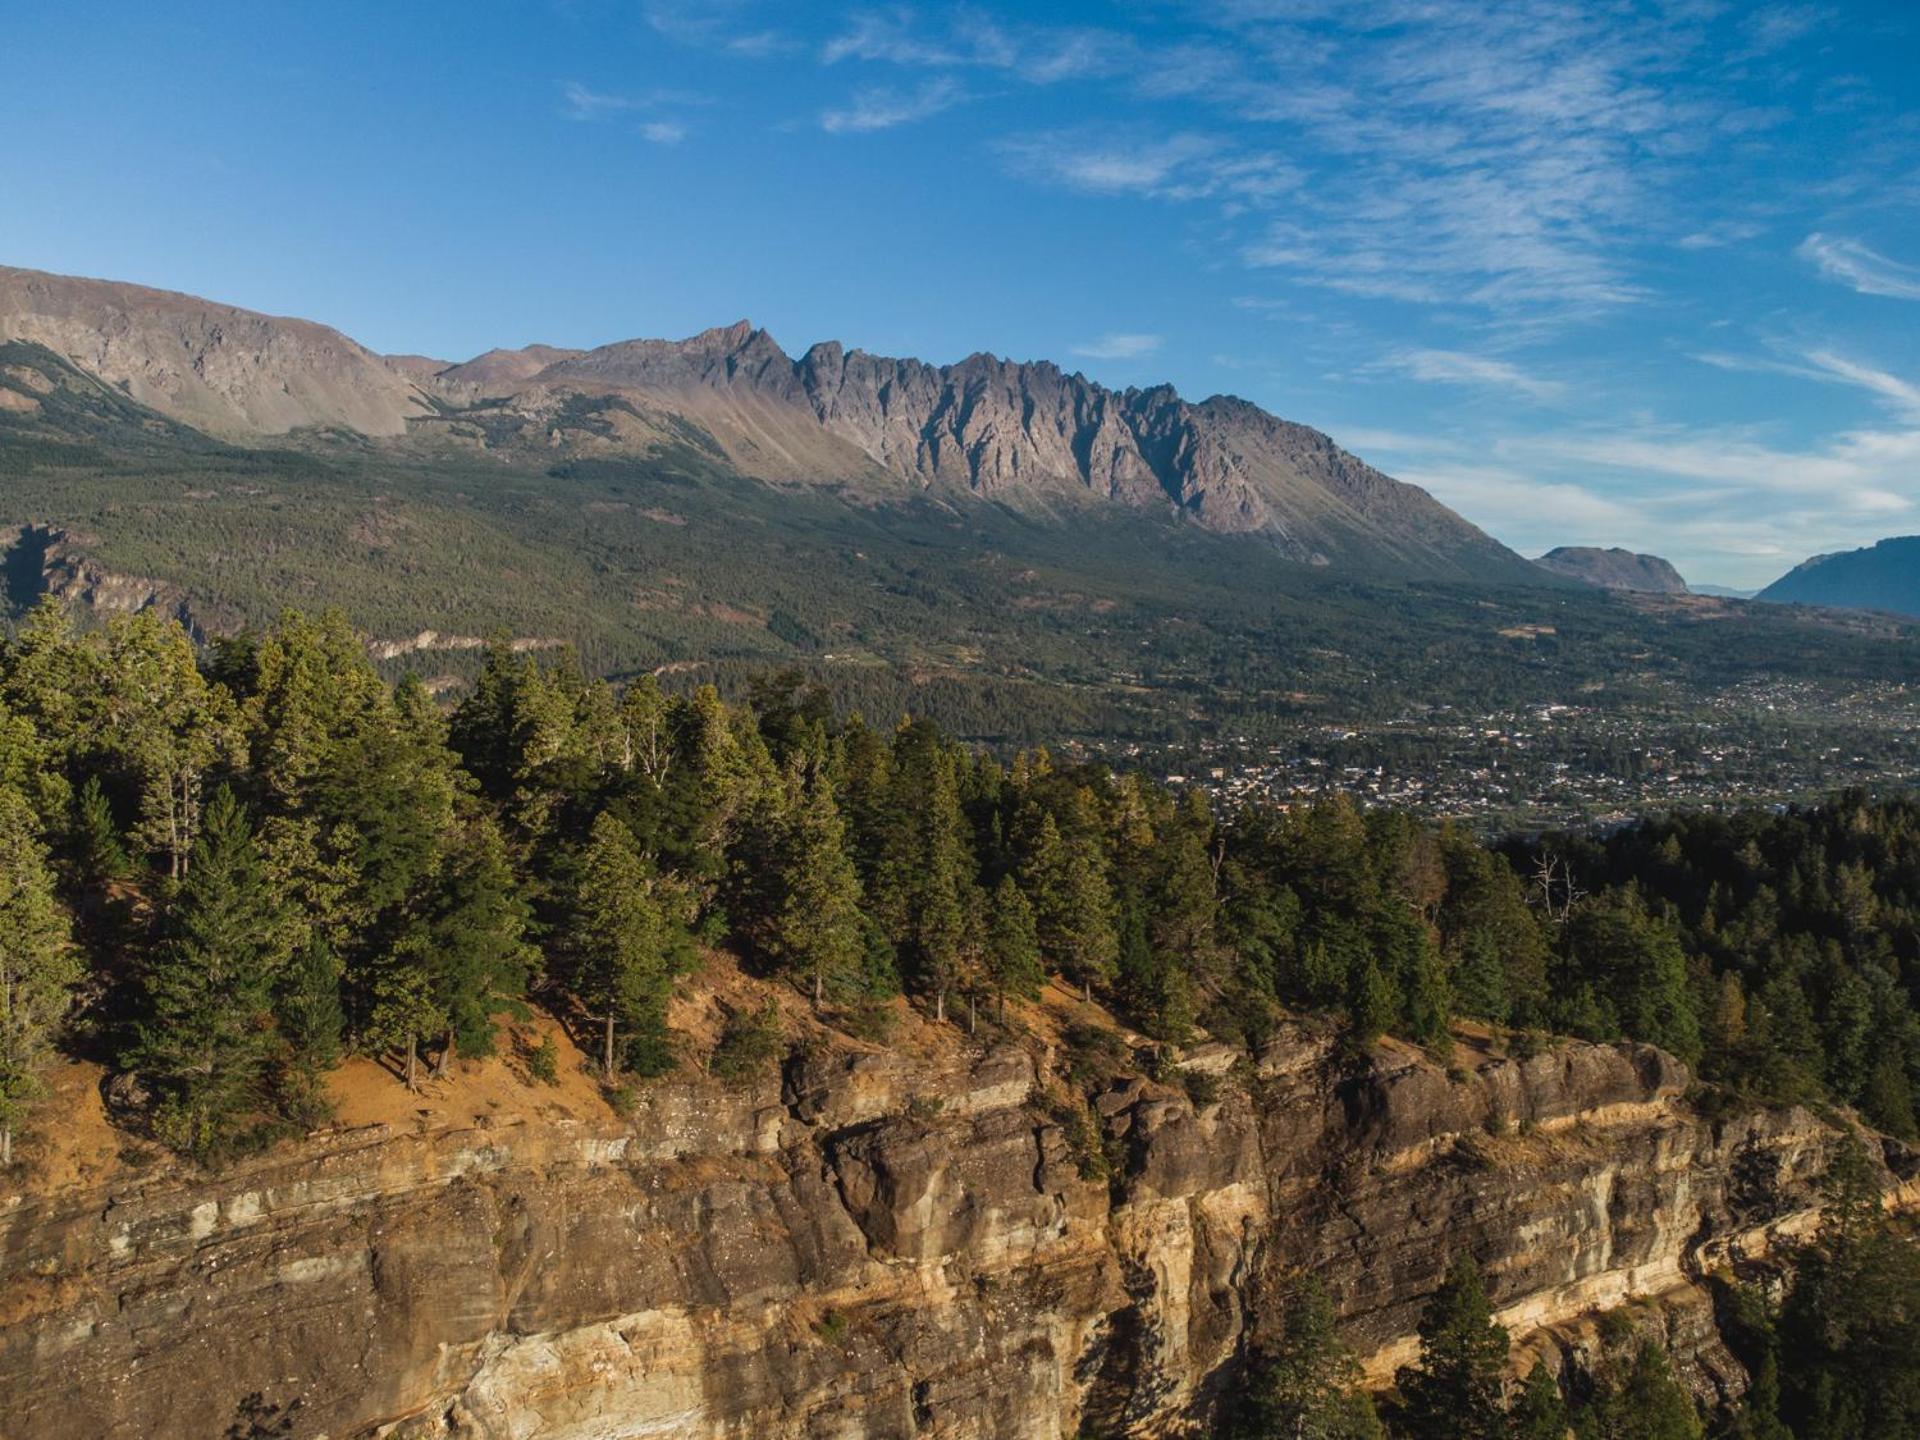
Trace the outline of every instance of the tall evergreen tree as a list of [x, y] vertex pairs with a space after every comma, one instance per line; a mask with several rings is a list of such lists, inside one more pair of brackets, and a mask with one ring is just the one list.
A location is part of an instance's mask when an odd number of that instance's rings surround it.
[[1510, 1412], [1509, 1433], [1511, 1440], [1567, 1440], [1570, 1423], [1568, 1412], [1557, 1380], [1544, 1364], [1536, 1363]]
[[276, 1019], [285, 1050], [282, 1079], [283, 1102], [292, 1119], [311, 1125], [327, 1118], [332, 1110], [325, 1093], [324, 1075], [338, 1063], [343, 1053], [345, 1015], [340, 992], [341, 966], [322, 934], [310, 932], [284, 969], [275, 998]]
[[426, 973], [433, 1009], [444, 1027], [437, 1069], [444, 1074], [455, 1054], [480, 1057], [494, 1052], [497, 1016], [525, 1014], [523, 996], [540, 959], [527, 938], [530, 915], [496, 825], [480, 814], [469, 819], [427, 891], [423, 907], [402, 947]]
[[1371, 1399], [1361, 1387], [1361, 1369], [1339, 1337], [1332, 1302], [1323, 1287], [1309, 1277], [1290, 1288], [1285, 1299], [1285, 1318], [1277, 1345], [1255, 1361], [1243, 1419], [1232, 1431], [1237, 1440], [1379, 1440], [1382, 1430]]
[[219, 1151], [257, 1111], [274, 1046], [273, 991], [285, 958], [276, 906], [248, 818], [230, 789], [221, 787], [207, 806], [203, 830], [195, 842], [187, 875], [166, 914], [163, 939], [143, 970], [145, 1010], [130, 1059], [153, 1083], [160, 1096], [162, 1129], [184, 1148], [202, 1156]]
[[1082, 986], [1087, 994], [1111, 981], [1118, 956], [1119, 939], [1115, 925], [1113, 899], [1104, 864], [1093, 838], [1077, 836], [1069, 843], [1051, 812], [1043, 812], [1029, 824], [1018, 876], [1033, 908], [1042, 952], [1056, 969]]
[[83, 969], [71, 945], [68, 920], [56, 899], [46, 855], [35, 834], [35, 817], [27, 799], [11, 788], [0, 789], [0, 1168], [12, 1164], [15, 1132], [41, 1085], [41, 1075]]
[[1668, 1357], [1659, 1344], [1649, 1339], [1639, 1345], [1626, 1375], [1617, 1383], [1605, 1384], [1586, 1418], [1583, 1432], [1599, 1440], [1700, 1440], [1705, 1431], [1691, 1397], [1675, 1376]]
[[609, 1078], [621, 1064], [644, 1074], [659, 1073], [671, 1064], [670, 1037], [665, 1019], [671, 977], [691, 959], [692, 944], [676, 903], [625, 825], [608, 814], [597, 816], [578, 867], [565, 938], [570, 960], [568, 980], [583, 1004], [602, 1022], [602, 1066]]
[[1502, 1377], [1508, 1354], [1508, 1332], [1496, 1323], [1477, 1266], [1470, 1256], [1460, 1255], [1453, 1261], [1439, 1290], [1431, 1298], [1419, 1323], [1420, 1357], [1417, 1366], [1401, 1369], [1396, 1381], [1402, 1400], [1401, 1428], [1409, 1440], [1499, 1440], [1505, 1429]]
[[90, 775], [75, 795], [73, 827], [73, 852], [79, 874], [88, 886], [97, 889], [124, 878], [129, 873], [130, 863], [121, 831], [98, 775]]
[[1006, 999], [1011, 995], [1030, 1000], [1038, 995], [1045, 976], [1032, 906], [1011, 875], [1001, 877], [990, 898], [988, 914], [989, 973], [1004, 1020]]
[[185, 873], [202, 820], [203, 787], [214, 768], [235, 758], [240, 748], [239, 716], [230, 695], [203, 677], [190, 639], [180, 627], [150, 611], [114, 618], [108, 626], [101, 739], [133, 778], [139, 794], [140, 816], [135, 835], [148, 849], [165, 854], [174, 879]]
[[773, 915], [765, 948], [787, 972], [808, 982], [816, 1005], [856, 980], [868, 952], [861, 912], [859, 879], [847, 850], [845, 831], [829, 775], [817, 770], [790, 806], [777, 853]]

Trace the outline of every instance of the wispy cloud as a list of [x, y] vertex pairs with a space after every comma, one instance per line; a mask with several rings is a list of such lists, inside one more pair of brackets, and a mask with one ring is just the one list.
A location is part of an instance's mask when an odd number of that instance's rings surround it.
[[1004, 24], [975, 8], [956, 8], [938, 26], [923, 26], [914, 12], [903, 10], [858, 15], [820, 49], [821, 62], [830, 65], [851, 61], [934, 68], [974, 67], [1002, 71], [1033, 84], [1044, 85], [1088, 77], [1124, 74], [1138, 63], [1139, 48], [1130, 37], [1102, 29]]
[[1841, 354], [1829, 347], [1798, 351], [1796, 360], [1712, 352], [1697, 353], [1693, 358], [1702, 363], [1728, 371], [1777, 374], [1820, 383], [1848, 385], [1870, 393], [1895, 412], [1920, 422], [1920, 385], [1873, 366]]
[[1764, 227], [1750, 222], [1721, 221], [1683, 235], [1675, 242], [1681, 249], [1697, 251], [1722, 248], [1752, 240], [1764, 233]]
[[801, 49], [798, 42], [780, 30], [754, 26], [749, 19], [755, 8], [753, 0], [647, 0], [640, 10], [650, 28], [675, 42], [749, 58], [764, 59]]
[[[578, 82], [569, 82], [562, 87], [563, 114], [579, 122], [597, 122], [624, 115], [656, 113], [663, 109], [700, 106], [710, 103], [707, 97], [690, 91], [659, 89], [630, 94], [599, 91]], [[654, 144], [678, 144], [688, 136], [689, 130], [685, 122], [660, 116], [640, 124], [640, 134]]]
[[857, 15], [848, 28], [825, 45], [821, 52], [822, 63], [833, 64], [847, 60], [874, 61], [911, 66], [945, 67], [962, 65], [1011, 66], [1016, 58], [1015, 46], [997, 22], [977, 13], [966, 16], [967, 24], [954, 26], [948, 36], [932, 38], [917, 26], [911, 11]]
[[598, 92], [578, 82], [570, 82], [562, 87], [563, 105], [570, 118], [583, 121], [595, 120], [635, 108], [636, 102], [627, 96]]
[[941, 76], [905, 92], [886, 86], [859, 91], [848, 105], [823, 112], [819, 121], [821, 128], [831, 133], [868, 133], [928, 119], [960, 103], [965, 97], [965, 91], [957, 80]]
[[1850, 359], [1828, 350], [1807, 351], [1806, 359], [1821, 371], [1844, 383], [1863, 389], [1875, 395], [1898, 412], [1920, 421], [1920, 386], [1885, 371]]
[[1218, 143], [1205, 135], [1186, 133], [1160, 139], [1130, 141], [1073, 133], [1052, 133], [1003, 141], [1001, 150], [1017, 172], [1082, 191], [1109, 194], [1154, 194], [1167, 192], [1186, 179], [1193, 165], [1218, 151]]
[[[1152, 101], [1174, 98], [1219, 120], [1189, 129], [1213, 136], [1210, 152], [1169, 168], [1154, 146], [1084, 145], [1063, 155], [1036, 155], [1032, 141], [1008, 147], [1027, 177], [1092, 192], [1149, 194], [1167, 200], [1217, 199], [1230, 221], [1286, 200], [1287, 212], [1240, 236], [1234, 250], [1245, 264], [1347, 295], [1439, 307], [1475, 306], [1507, 316], [1589, 314], [1646, 297], [1630, 252], [1651, 237], [1703, 248], [1750, 237], [1752, 226], [1697, 215], [1683, 230], [1663, 200], [1682, 157], [1699, 154], [1711, 133], [1734, 134], [1778, 123], [1782, 116], [1715, 96], [1689, 77], [1710, 50], [1699, 6], [1596, 7], [1567, 0], [1519, 0], [1497, 7], [1437, 5], [1427, 0], [1379, 0], [1369, 6], [1231, 0], [1199, 7], [1200, 31], [1169, 48], [1138, 51], [1126, 77], [1136, 96]], [[1222, 172], [1240, 161], [1253, 167], [1253, 183], [1232, 184]], [[1807, 18], [1783, 12], [1766, 34], [1779, 36]]]
[[1537, 377], [1508, 362], [1484, 356], [1434, 349], [1414, 349], [1397, 352], [1384, 363], [1421, 381], [1488, 386], [1515, 391], [1536, 400], [1551, 400], [1561, 396], [1566, 388], [1559, 382]]
[[1815, 265], [1825, 277], [1846, 285], [1863, 294], [1920, 301], [1920, 269], [1884, 257], [1858, 241], [1816, 233], [1808, 236], [1796, 253]]
[[1152, 334], [1130, 333], [1109, 333], [1094, 340], [1071, 346], [1071, 353], [1081, 357], [1100, 360], [1128, 360], [1146, 357], [1158, 351], [1162, 344], [1162, 337]]

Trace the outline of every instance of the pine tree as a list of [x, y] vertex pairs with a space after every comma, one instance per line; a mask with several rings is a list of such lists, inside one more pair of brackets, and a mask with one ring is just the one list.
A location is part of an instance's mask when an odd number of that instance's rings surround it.
[[868, 951], [861, 912], [859, 879], [846, 848], [845, 832], [829, 776], [818, 770], [792, 803], [778, 849], [774, 885], [777, 893], [766, 947], [771, 956], [790, 974], [808, 981], [816, 1006], [823, 1003], [830, 992], [844, 990], [860, 973]]
[[130, 870], [130, 862], [119, 826], [98, 775], [90, 775], [75, 796], [73, 828], [73, 851], [78, 870], [88, 885], [97, 889], [125, 877]]
[[1468, 1255], [1456, 1257], [1441, 1286], [1429, 1302], [1419, 1323], [1420, 1359], [1416, 1367], [1402, 1368], [1396, 1380], [1403, 1404], [1402, 1428], [1409, 1440], [1497, 1440], [1506, 1428], [1501, 1383], [1508, 1352], [1508, 1332], [1496, 1323], [1477, 1266]]
[[666, 1005], [672, 975], [690, 959], [691, 942], [653, 866], [624, 824], [605, 813], [597, 817], [580, 861], [565, 935], [571, 959], [569, 981], [582, 1003], [599, 1018], [603, 1028], [602, 1065], [609, 1079], [622, 1064], [644, 1074], [657, 1073], [671, 1063], [670, 1037], [666, 1023]]
[[1372, 1043], [1393, 1024], [1399, 1009], [1399, 1001], [1395, 990], [1376, 958], [1369, 951], [1355, 968], [1348, 1003], [1351, 1039], [1354, 1044], [1364, 1046]]
[[1587, 1421], [1587, 1430], [1598, 1440], [1700, 1440], [1705, 1432], [1691, 1397], [1676, 1378], [1664, 1349], [1649, 1339], [1637, 1349], [1630, 1370], [1621, 1383], [1605, 1388]]
[[1864, 1440], [1920, 1434], [1920, 1249], [1891, 1227], [1882, 1208], [1879, 1173], [1865, 1146], [1851, 1134], [1834, 1159], [1825, 1182], [1826, 1202], [1816, 1243], [1800, 1252], [1779, 1324], [1780, 1353], [1790, 1361], [1782, 1380], [1781, 1416], [1799, 1440]]
[[1042, 952], [1057, 970], [1081, 984], [1085, 993], [1110, 981], [1118, 955], [1118, 937], [1114, 923], [1112, 894], [1106, 878], [1104, 861], [1092, 839], [1077, 837], [1069, 844], [1052, 814], [1046, 811], [1032, 825], [1019, 870], [1020, 882], [1033, 908]]
[[12, 1163], [14, 1134], [30, 1103], [40, 1092], [41, 1075], [82, 970], [70, 941], [69, 922], [57, 901], [45, 851], [35, 836], [35, 817], [27, 799], [12, 789], [0, 790], [0, 1169]]
[[409, 947], [428, 976], [428, 994], [445, 1030], [436, 1068], [444, 1074], [456, 1053], [478, 1058], [493, 1053], [499, 1014], [524, 1015], [523, 997], [539, 958], [527, 938], [530, 915], [496, 825], [478, 815], [469, 820], [432, 883]]
[[142, 974], [145, 1008], [131, 1059], [134, 1067], [150, 1077], [161, 1097], [161, 1128], [182, 1148], [202, 1156], [220, 1151], [257, 1109], [274, 1047], [272, 992], [284, 961], [280, 920], [248, 818], [230, 790], [222, 786], [207, 806], [203, 830], [194, 843], [187, 875], [167, 913], [164, 937]]
[[1360, 1387], [1360, 1368], [1338, 1336], [1332, 1301], [1319, 1283], [1309, 1278], [1291, 1287], [1285, 1298], [1285, 1318], [1279, 1340], [1272, 1351], [1256, 1359], [1244, 1419], [1231, 1433], [1239, 1440], [1377, 1440], [1383, 1433], [1370, 1397]]
[[989, 968], [992, 983], [999, 997], [1001, 1016], [1005, 1018], [1005, 1002], [1009, 995], [1031, 1000], [1038, 995], [1045, 977], [1032, 906], [1011, 875], [1001, 877], [990, 898], [988, 928]]
[[1544, 1364], [1536, 1363], [1510, 1413], [1508, 1432], [1512, 1440], [1567, 1440], [1570, 1423], [1568, 1412], [1557, 1380]]
[[1684, 952], [1670, 922], [1651, 913], [1637, 887], [1628, 888], [1589, 900], [1575, 911], [1567, 931], [1570, 949], [1585, 974], [1600, 978], [1611, 996], [1617, 997], [1618, 1012], [1630, 1037], [1663, 1046], [1690, 1063], [1698, 1060], [1702, 1050], [1701, 1028]]
[[192, 642], [178, 625], [149, 612], [113, 618], [108, 627], [101, 737], [104, 744], [134, 778], [141, 803], [135, 837], [150, 850], [165, 853], [173, 879], [185, 873], [202, 820], [202, 791], [208, 773], [238, 752], [241, 732], [234, 703], [225, 690], [209, 685], [199, 670]]
[[289, 1115], [300, 1123], [315, 1124], [330, 1114], [322, 1077], [341, 1060], [345, 1022], [340, 992], [341, 966], [323, 936], [312, 933], [293, 955], [282, 977], [275, 1003], [279, 1032], [286, 1048], [282, 1086]]

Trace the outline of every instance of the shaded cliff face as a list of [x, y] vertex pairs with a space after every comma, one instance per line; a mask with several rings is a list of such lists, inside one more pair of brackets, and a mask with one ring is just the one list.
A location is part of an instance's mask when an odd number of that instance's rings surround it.
[[[784, 1076], [745, 1094], [693, 1079], [651, 1087], [628, 1119], [486, 1110], [464, 1126], [437, 1121], [343, 1129], [206, 1179], [177, 1170], [15, 1196], [0, 1212], [7, 1281], [0, 1293], [0, 1403], [23, 1438], [221, 1434], [250, 1398], [295, 1417], [295, 1433], [575, 1440], [619, 1436], [1066, 1437], [1087, 1420], [1128, 1434], [1197, 1434], [1248, 1336], [1277, 1323], [1276, 1290], [1300, 1266], [1325, 1279], [1376, 1379], [1409, 1354], [1418, 1309], [1458, 1247], [1475, 1251], [1515, 1338], [1578, 1346], [1584, 1316], [1633, 1296], [1661, 1299], [1695, 1384], [1737, 1390], [1743, 1378], [1714, 1336], [1698, 1276], [1810, 1222], [1811, 1187], [1837, 1137], [1801, 1111], [1709, 1124], [1679, 1102], [1684, 1072], [1650, 1048], [1569, 1045], [1526, 1061], [1465, 1054], [1462, 1079], [1399, 1047], [1344, 1072], [1325, 1041], [1296, 1033], [1273, 1046], [1249, 1086], [1228, 1081], [1211, 1105], [1139, 1078], [1118, 1081], [1096, 1101], [1114, 1174], [1100, 1179], [1040, 1097], [1046, 1057], [1012, 1045], [935, 1059], [824, 1046], [789, 1059]], [[1228, 1053], [1204, 1050], [1189, 1063], [1219, 1069]]]

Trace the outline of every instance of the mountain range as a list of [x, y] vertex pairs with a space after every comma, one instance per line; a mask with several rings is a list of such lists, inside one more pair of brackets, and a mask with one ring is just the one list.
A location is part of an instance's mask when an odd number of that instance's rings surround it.
[[742, 475], [777, 484], [823, 485], [880, 501], [913, 492], [985, 499], [1060, 517], [1100, 502], [1176, 519], [1215, 533], [1259, 535], [1283, 558], [1311, 566], [1400, 575], [1538, 583], [1525, 561], [1416, 487], [1390, 479], [1318, 433], [1227, 395], [1189, 403], [1168, 386], [1114, 391], [1046, 362], [1018, 363], [982, 354], [943, 367], [817, 343], [796, 359], [746, 320], [679, 341], [630, 340], [586, 350], [539, 346], [492, 351], [461, 363], [377, 354], [323, 324], [268, 316], [148, 287], [0, 267], [0, 338], [38, 343], [166, 417], [233, 441], [328, 429], [431, 446], [586, 457], [650, 455], [691, 443]]
[[1873, 680], [1909, 672], [1913, 631], [1882, 618], [1607, 588], [1526, 562], [1416, 488], [1384, 476], [1318, 433], [1224, 396], [1192, 404], [1165, 387], [1114, 391], [1057, 368], [978, 356], [944, 367], [817, 344], [796, 359], [745, 322], [682, 340], [496, 350], [463, 362], [376, 354], [334, 330], [132, 286], [0, 270], [0, 620], [50, 594], [95, 612], [160, 609], [208, 639], [269, 620], [284, 608], [343, 607], [389, 675], [415, 669], [438, 691], [458, 690], [477, 673], [489, 635], [527, 651], [571, 648], [587, 671], [750, 693], [770, 677], [796, 671], [842, 706], [876, 717], [912, 712], [984, 741], [1051, 744], [1064, 736], [1153, 741], [1285, 735], [1305, 717], [1345, 721], [1439, 707], [1666, 704], [1752, 679]]

